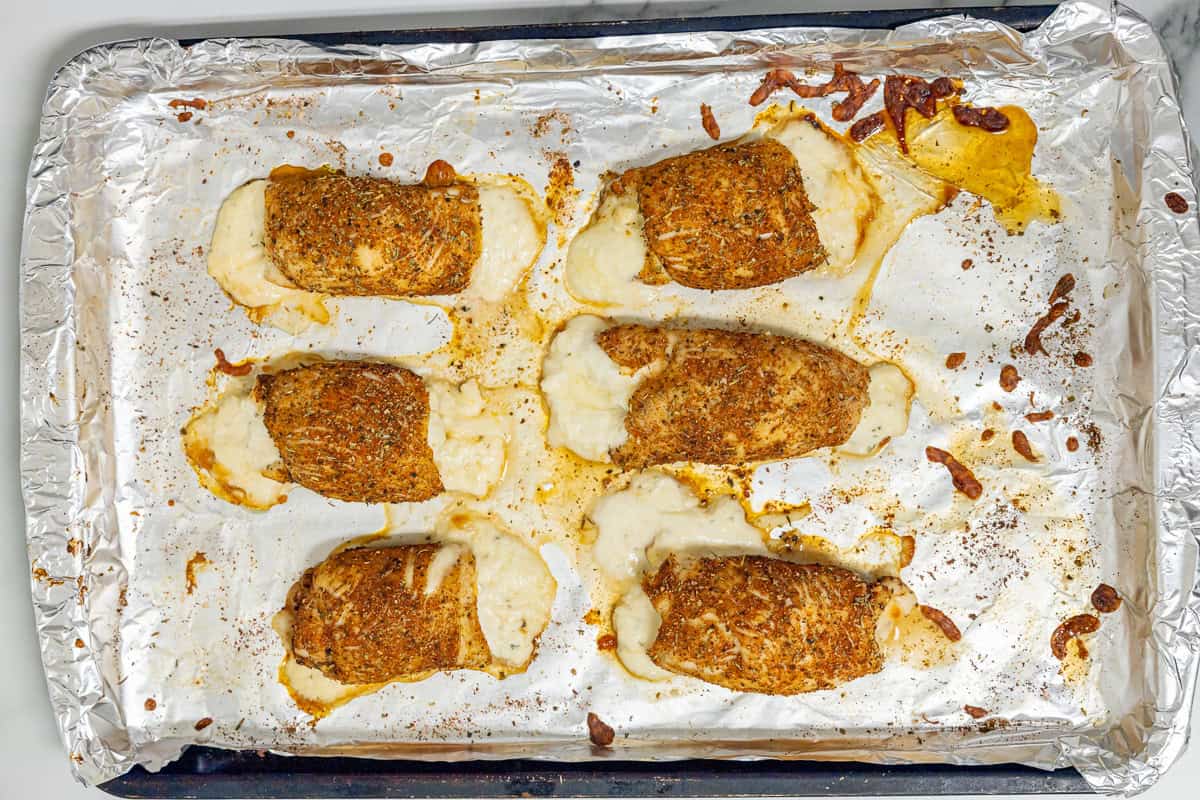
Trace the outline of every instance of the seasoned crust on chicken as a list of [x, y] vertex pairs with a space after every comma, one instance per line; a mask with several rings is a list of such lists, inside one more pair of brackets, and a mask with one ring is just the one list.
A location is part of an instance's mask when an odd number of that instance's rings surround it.
[[613, 192], [636, 191], [643, 218], [647, 257], [640, 278], [647, 283], [665, 283], [672, 280], [689, 287], [704, 289], [742, 289], [775, 283], [819, 266], [827, 259], [810, 212], [814, 209], [805, 191], [800, 167], [790, 149], [771, 138], [748, 143], [720, 145], [625, 172], [611, 187]]
[[428, 392], [422, 379], [411, 371], [391, 365], [364, 361], [334, 361], [313, 364], [257, 377], [256, 393], [264, 406], [264, 423], [279, 451], [287, 478], [320, 494], [349, 502], [399, 502], [422, 501], [442, 493], [443, 485], [427, 439], [430, 410]]
[[812, 564], [800, 564], [759, 556], [691, 559], [683, 562], [672, 554], [653, 575], [643, 578], [643, 587], [663, 621], [648, 653], [655, 665], [734, 690], [774, 694], [793, 694], [831, 688], [882, 669], [883, 658], [876, 637], [876, 624], [893, 593], [888, 582], [868, 583], [844, 568]]
[[475, 560], [469, 549], [430, 544], [344, 550], [307, 571], [289, 593], [288, 607], [292, 613], [292, 654], [299, 664], [320, 670], [325, 676], [345, 684], [369, 684], [400, 680], [419, 680], [438, 670], [483, 669], [491, 663], [491, 653], [478, 619]]
[[596, 341], [615, 362], [631, 370], [653, 363], [650, 371], [633, 392], [624, 424], [629, 438], [609, 453], [615, 463], [628, 469], [681, 461], [715, 464], [731, 464], [798, 457], [814, 449], [842, 444], [852, 435], [868, 402], [869, 373], [865, 367], [837, 351], [798, 339], [766, 334], [705, 329], [691, 330], [619, 325], [597, 334]]
[[467, 287], [482, 247], [482, 221], [478, 190], [471, 184], [459, 183], [433, 188], [423, 185], [405, 185], [378, 178], [345, 175], [327, 171], [298, 171], [272, 177], [266, 188], [264, 243], [272, 262], [300, 289], [335, 295], [428, 295], [457, 293]]

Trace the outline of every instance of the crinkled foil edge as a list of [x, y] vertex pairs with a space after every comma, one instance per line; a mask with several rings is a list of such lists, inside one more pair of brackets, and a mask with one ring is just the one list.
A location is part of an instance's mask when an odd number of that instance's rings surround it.
[[[102, 615], [114, 609], [126, 569], [111, 519], [111, 459], [105, 459], [105, 409], [96, 399], [77, 396], [78, 369], [106, 372], [102, 355], [78, 350], [69, 166], [69, 137], [86, 134], [89, 121], [102, 119], [125, 93], [202, 80], [204, 66], [176, 42], [152, 39], [92, 47], [61, 68], [49, 86], [29, 175], [21, 270], [21, 470], [35, 614], [51, 702], [76, 778], [91, 785], [112, 779], [138, 763], [155, 769], [173, 758], [187, 742], [135, 743], [124, 724], [117, 689], [105, 680], [99, 639], [109, 635]], [[1062, 5], [1038, 31], [1024, 38], [996, 23], [949, 16], [886, 31], [837, 31], [844, 43], [885, 41], [907, 50], [915, 41], [986, 32], [1010, 43], [1005, 55], [1026, 68], [1045, 50], [1069, 50], [1072, 40], [1111, 39], [1112, 58], [1133, 69], [1150, 101], [1138, 105], [1145, 138], [1140, 175], [1138, 263], [1154, 286], [1155, 408], [1142, 429], [1143, 453], [1154, 467], [1153, 486], [1130, 489], [1153, 494], [1158, 535], [1150, 587], [1152, 623], [1147, 670], [1158, 682], [1145, 688], [1145, 709], [1103, 735], [1070, 734], [1036, 750], [1038, 767], [1075, 766], [1099, 792], [1133, 794], [1147, 789], [1182, 754], [1186, 741], [1200, 655], [1200, 506], [1194, 498], [1200, 479], [1200, 449], [1191, 432], [1200, 429], [1200, 360], [1195, 359], [1200, 321], [1200, 232], [1195, 215], [1177, 218], [1164, 209], [1161, 196], [1182, 181], [1194, 186], [1175, 78], [1160, 41], [1145, 20], [1119, 4], [1107, 9], [1079, 1]], [[257, 39], [205, 43], [231, 63], [251, 59], [263, 70], [282, 76], [299, 60], [326, 60], [336, 75], [354, 74], [365, 61], [387, 61], [395, 72], [470, 71], [471, 65], [522, 53], [562, 66], [568, 56], [553, 42], [326, 48], [305, 42]], [[805, 756], [890, 763], [944, 761], [971, 763], [986, 746], [1004, 753], [1002, 736], [962, 740], [968, 751], [889, 752], [824, 746]], [[689, 35], [685, 46], [711, 53], [752, 44], [786, 47], [788, 29], [731, 34]], [[632, 51], [671, 52], [681, 35], [606, 38], [605, 45]], [[683, 755], [740, 758], [735, 749], [711, 748]]]

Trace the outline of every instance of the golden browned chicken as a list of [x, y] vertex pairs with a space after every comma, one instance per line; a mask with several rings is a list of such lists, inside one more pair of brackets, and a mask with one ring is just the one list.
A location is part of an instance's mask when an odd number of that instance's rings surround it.
[[660, 328], [620, 324], [598, 333], [595, 340], [611, 359], [630, 372], [652, 363], [651, 369], [633, 391], [624, 424], [629, 438], [609, 453], [614, 462], [629, 469], [679, 461], [724, 464], [793, 458], [818, 448], [842, 444], [852, 435], [868, 402], [869, 373], [865, 367], [837, 351], [799, 339], [759, 333]]
[[734, 690], [774, 694], [793, 694], [831, 688], [882, 669], [883, 657], [876, 639], [876, 625], [893, 593], [888, 582], [869, 583], [843, 568], [812, 564], [802, 565], [768, 557], [750, 556], [681, 560], [672, 554], [653, 575], [643, 578], [643, 587], [663, 621], [647, 654], [660, 667]]
[[827, 259], [810, 212], [814, 209], [805, 191], [800, 168], [790, 149], [771, 138], [748, 143], [721, 145], [625, 172], [609, 189], [616, 193], [635, 191], [643, 217], [647, 256], [640, 278], [647, 283], [676, 282], [689, 287], [704, 289], [741, 289], [775, 283], [819, 266]]
[[476, 564], [470, 550], [453, 545], [426, 544], [343, 550], [307, 571], [289, 593], [288, 607], [292, 614], [292, 655], [298, 663], [321, 671], [327, 677], [345, 684], [369, 684], [400, 680], [419, 680], [438, 670], [485, 669], [493, 659], [479, 621], [476, 605]]
[[478, 189], [471, 184], [458, 182], [441, 179], [432, 184], [405, 185], [378, 178], [342, 175], [333, 171], [277, 170], [266, 186], [264, 244], [271, 261], [297, 287], [309, 291], [340, 295], [428, 295], [456, 293], [467, 286], [482, 248], [482, 220]]
[[314, 364], [258, 376], [256, 392], [264, 407], [264, 423], [280, 454], [284, 473], [276, 479], [294, 481], [320, 494], [349, 502], [403, 502], [427, 500], [444, 490], [427, 438], [430, 412], [428, 392], [421, 378], [407, 369], [381, 363], [362, 361], [333, 361]]

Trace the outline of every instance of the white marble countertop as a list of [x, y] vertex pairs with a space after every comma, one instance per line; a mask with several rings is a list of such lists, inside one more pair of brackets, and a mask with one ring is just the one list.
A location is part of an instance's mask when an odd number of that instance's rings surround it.
[[[34, 631], [23, 530], [24, 521], [17, 474], [17, 268], [26, 176], [44, 89], [54, 69], [82, 49], [99, 42], [148, 35], [191, 37], [226, 34], [266, 34], [445, 26], [462, 26], [627, 18], [888, 8], [952, 8], [989, 3], [928, 0], [723, 0], [708, 2], [662, 0], [614, 3], [569, 0], [551, 4], [551, 0], [420, 0], [394, 4], [381, 0], [210, 0], [203, 4], [177, 5], [159, 0], [8, 0], [5, 10], [7, 43], [0, 53], [0, 108], [6, 109], [6, 135], [0, 160], [0, 185], [7, 187], [0, 197], [0, 251], [9, 265], [6, 282], [10, 299], [2, 309], [3, 369], [13, 383], [0, 397], [1, 445], [8, 456], [0, 461], [0, 485], [9, 487], [0, 497], [3, 527], [9, 531], [0, 551], [0, 638], [7, 654], [0, 668], [0, 796], [49, 800], [105, 796], [97, 790], [80, 787], [72, 781], [50, 712]], [[1150, 19], [1164, 38], [1180, 76], [1183, 108], [1193, 135], [1200, 131], [1200, 0], [1126, 0], [1128, 4]], [[1200, 748], [1194, 748], [1145, 797], [1158, 800], [1196, 796], [1200, 778]]]

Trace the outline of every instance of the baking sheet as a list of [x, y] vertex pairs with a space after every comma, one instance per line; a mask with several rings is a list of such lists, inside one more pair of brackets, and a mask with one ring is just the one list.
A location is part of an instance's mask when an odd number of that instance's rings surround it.
[[[1195, 541], [1185, 493], [1196, 462], [1190, 443], [1192, 310], [1184, 279], [1194, 269], [1195, 219], [1166, 212], [1161, 194], [1174, 189], [1195, 203], [1169, 68], [1149, 27], [1127, 14], [1068, 4], [1028, 38], [991, 23], [950, 18], [884, 32], [796, 30], [404, 47], [318, 47], [292, 41], [142, 42], [87, 51], [55, 78], [32, 171], [23, 281], [23, 434], [34, 590], [53, 700], [80, 777], [101, 781], [137, 763], [160, 764], [192, 740], [225, 746], [442, 758], [502, 757], [517, 752], [563, 759], [596, 757], [582, 734], [582, 715], [594, 709], [618, 728], [620, 757], [795, 756], [876, 760], [1021, 761], [1047, 767], [1072, 763], [1100, 788], [1129, 791], [1147, 786], [1181, 748], [1192, 689]], [[822, 66], [847, 57], [867, 75], [890, 71], [961, 75], [980, 102], [1024, 104], [1042, 128], [1036, 168], [1072, 205], [1062, 224], [987, 248], [988, 211], [973, 219], [968, 197], [913, 226], [888, 258], [875, 299], [880, 336], [897, 319], [924, 348], [903, 346], [893, 356], [918, 369], [929, 354], [1009, 346], [976, 324], [981, 296], [998, 323], [1033, 313], [1021, 289], [1042, 298], [1067, 264], [1089, 297], [1096, 369], [1087, 385], [1063, 389], [1060, 374], [1026, 375], [1029, 387], [1059, 403], [1070, 390], [1102, 434], [1098, 457], [1074, 463], [1056, 457], [1045, 481], [1087, 497], [1022, 523], [1001, 548], [1034, 563], [1032, 588], [1003, 552], [978, 552], [971, 570], [931, 569], [934, 557], [963, 563], [949, 539], [930, 534], [905, 578], [924, 601], [958, 615], [994, 609], [995, 625], [972, 625], [965, 638], [971, 655], [942, 670], [887, 671], [832, 692], [784, 700], [690, 686], [664, 701], [594, 652], [595, 631], [580, 621], [590, 604], [564, 546], [543, 549], [561, 584], [554, 620], [531, 671], [498, 685], [485, 676], [450, 674], [360, 699], [312, 729], [273, 679], [282, 651], [266, 625], [295, 576], [345, 538], [379, 528], [383, 514], [298, 493], [267, 515], [238, 511], [201, 492], [181, 456], [176, 431], [203, 395], [213, 347], [259, 358], [298, 347], [280, 332], [251, 326], [205, 275], [203, 255], [217, 206], [230, 189], [287, 161], [416, 179], [429, 159], [448, 158], [462, 171], [515, 171], [541, 187], [558, 152], [577, 162], [575, 212], [552, 236], [538, 272], [552, 294], [564, 242], [584, 221], [601, 172], [704, 146], [697, 104], [710, 103], [728, 137], [750, 126], [754, 111], [744, 104], [766, 65]], [[449, 330], [436, 308], [382, 302], [342, 305], [342, 324], [302, 342], [319, 350], [398, 356], [436, 344]], [[1121, 588], [1127, 603], [1091, 646], [1097, 664], [1079, 685], [1057, 679], [1044, 643], [1063, 612], [1078, 610], [1101, 578]], [[920, 510], [934, 513], [949, 499], [945, 480], [925, 481], [917, 455], [943, 422], [917, 414], [906, 438], [874, 467]], [[997, 390], [990, 386], [933, 387], [928, 398], [957, 392], [969, 427]], [[819, 498], [823, 481], [807, 459], [777, 489]], [[964, 724], [962, 702], [984, 705], [1013, 724], [986, 730]], [[180, 124], [166, 102], [201, 95], [212, 104], [196, 121]], [[213, 563], [188, 594], [185, 563], [198, 551]], [[1069, 545], [1086, 554], [1065, 587], [1061, 557]], [[821, 532], [836, 538], [854, 533], [831, 509]], [[971, 297], [933, 309], [912, 297]], [[562, 112], [546, 133], [534, 135], [547, 108]], [[786, 288], [801, 300], [815, 288], [801, 277]], [[963, 273], [957, 264], [972, 255], [992, 268]], [[397, 167], [384, 171], [376, 158], [383, 149], [396, 154]], [[420, 530], [425, 509], [396, 515]], [[712, 304], [704, 316], [734, 313]]]

